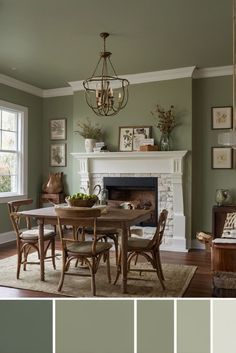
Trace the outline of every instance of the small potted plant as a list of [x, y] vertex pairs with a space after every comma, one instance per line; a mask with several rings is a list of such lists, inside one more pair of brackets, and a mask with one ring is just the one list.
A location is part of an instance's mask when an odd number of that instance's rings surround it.
[[156, 127], [160, 130], [161, 134], [160, 145], [160, 149], [163, 151], [169, 151], [170, 149], [170, 134], [176, 125], [173, 110], [174, 110], [174, 106], [172, 104], [169, 110], [165, 110], [162, 108], [157, 104], [156, 106], [156, 110], [153, 112], [151, 112], [155, 119], [156, 124], [155, 122]]
[[80, 134], [85, 140], [85, 149], [87, 153], [93, 152], [93, 149], [95, 145], [96, 141], [102, 140], [101, 139], [102, 135], [102, 131], [99, 125], [100, 124], [92, 124], [92, 122], [88, 119], [84, 122], [80, 122], [76, 125], [78, 125], [78, 130], [74, 131]]

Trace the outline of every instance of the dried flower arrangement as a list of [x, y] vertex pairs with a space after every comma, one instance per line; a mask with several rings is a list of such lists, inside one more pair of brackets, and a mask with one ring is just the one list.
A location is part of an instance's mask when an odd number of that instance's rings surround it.
[[92, 124], [92, 123], [88, 118], [86, 122], [78, 122], [78, 130], [74, 131], [76, 132], [86, 139], [91, 139], [100, 140], [102, 136], [102, 131], [100, 126], [98, 125], [100, 124]]
[[175, 106], [171, 105], [170, 109], [166, 111], [157, 104], [156, 106], [156, 110], [154, 112], [152, 111], [151, 113], [155, 119], [159, 119], [158, 120], [155, 125], [163, 134], [169, 134], [174, 128], [176, 126], [175, 119], [173, 111], [174, 107]]

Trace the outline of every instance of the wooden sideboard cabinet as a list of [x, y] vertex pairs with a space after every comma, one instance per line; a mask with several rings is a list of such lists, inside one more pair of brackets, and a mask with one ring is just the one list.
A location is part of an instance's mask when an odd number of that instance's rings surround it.
[[234, 205], [229, 205], [217, 206], [213, 206], [212, 211], [212, 233], [214, 238], [222, 237], [221, 236], [223, 231], [224, 223], [228, 212], [229, 213], [236, 212], [236, 204]]
[[44, 206], [42, 205], [45, 203], [53, 202], [54, 204], [58, 204], [66, 202], [65, 201], [65, 194], [63, 193], [52, 194], [46, 193], [41, 193], [39, 196], [39, 206], [40, 208]]

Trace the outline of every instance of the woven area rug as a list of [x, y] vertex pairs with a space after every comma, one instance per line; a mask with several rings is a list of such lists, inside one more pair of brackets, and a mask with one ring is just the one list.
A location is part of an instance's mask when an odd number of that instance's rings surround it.
[[[163, 291], [155, 273], [149, 272], [142, 272], [141, 277], [139, 272], [130, 272], [128, 282], [128, 294], [122, 294], [121, 289], [121, 281], [115, 285], [108, 283], [106, 273], [106, 265], [101, 261], [96, 277], [97, 297], [182, 297], [195, 273], [197, 267], [193, 266], [165, 264], [163, 264], [163, 269], [165, 280], [166, 290]], [[58, 295], [57, 287], [59, 282], [61, 265], [60, 256], [56, 259], [57, 270], [53, 270], [52, 263], [46, 260], [45, 267], [45, 282], [40, 282], [40, 273], [38, 265], [27, 265], [27, 271], [21, 271], [20, 279], [16, 280], [16, 270], [17, 256], [12, 256], [0, 261], [0, 286], [4, 286], [22, 289], [44, 292]], [[91, 297], [90, 277], [66, 276], [62, 290], [61, 295], [72, 297]], [[111, 270], [112, 280], [114, 281], [116, 274], [116, 269], [115, 265], [111, 260]], [[138, 268], [147, 269], [149, 265], [145, 263], [137, 263]], [[32, 260], [36, 260], [36, 253], [30, 255]], [[71, 267], [73, 271], [78, 271], [72, 264]]]

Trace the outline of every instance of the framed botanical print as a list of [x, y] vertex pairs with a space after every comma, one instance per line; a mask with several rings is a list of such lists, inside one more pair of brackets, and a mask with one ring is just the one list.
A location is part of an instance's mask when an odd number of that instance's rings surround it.
[[232, 169], [233, 167], [233, 149], [230, 147], [212, 147], [212, 168], [215, 169]]
[[51, 144], [50, 149], [50, 166], [53, 167], [65, 167], [66, 165], [66, 144], [62, 143], [57, 143], [59, 144]]
[[66, 138], [66, 118], [61, 118], [63, 119], [54, 119], [50, 120], [50, 139], [53, 140], [65, 140]]
[[226, 129], [232, 129], [233, 125], [233, 110], [232, 106], [226, 106], [224, 107], [212, 107], [211, 109], [212, 115], [212, 128], [213, 130]]
[[138, 151], [140, 146], [142, 143], [142, 141], [146, 139], [151, 137], [151, 126], [125, 126], [119, 128], [119, 151]]

